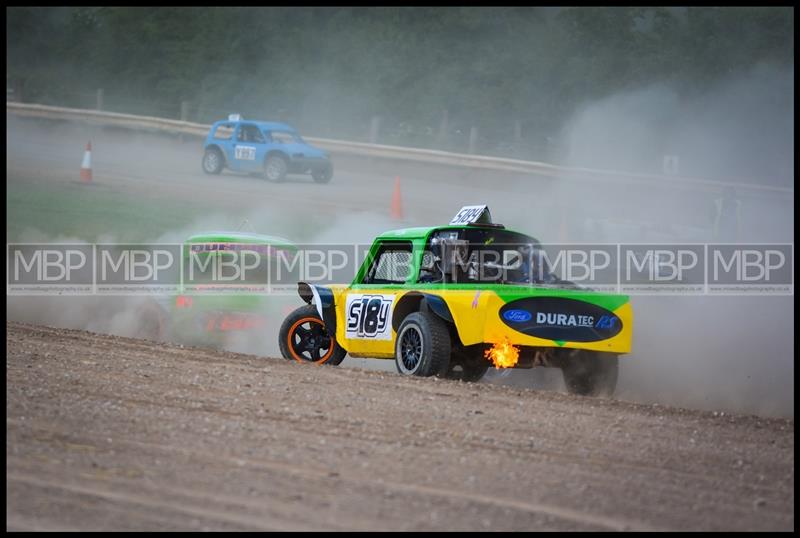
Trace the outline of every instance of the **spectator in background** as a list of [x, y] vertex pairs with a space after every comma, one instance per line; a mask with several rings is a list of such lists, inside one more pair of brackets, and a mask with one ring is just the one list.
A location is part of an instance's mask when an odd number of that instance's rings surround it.
[[733, 243], [741, 240], [741, 202], [738, 198], [734, 187], [726, 187], [721, 198], [715, 199], [714, 202], [716, 210], [714, 222], [714, 240], [723, 243]]

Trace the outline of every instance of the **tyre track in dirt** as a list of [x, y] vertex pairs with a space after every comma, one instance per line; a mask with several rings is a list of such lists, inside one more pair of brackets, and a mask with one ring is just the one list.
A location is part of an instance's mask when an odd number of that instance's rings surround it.
[[[268, 367], [261, 365], [265, 361], [246, 355], [236, 355], [236, 363], [227, 362], [219, 358], [217, 352], [192, 347], [192, 354], [187, 357], [184, 347], [164, 348], [164, 356], [182, 356], [182, 360], [195, 361], [211, 364], [246, 375], [261, 374], [269, 371]], [[475, 449], [492, 451], [513, 450], [519, 453], [530, 452], [563, 463], [572, 463], [586, 459], [585, 455], [559, 453], [554, 446], [546, 450], [539, 446], [533, 451], [526, 442], [514, 444], [494, 439], [491, 443], [464, 437], [462, 444]], [[86, 390], [83, 394], [99, 398], [114, 398], [133, 406], [153, 406], [179, 409], [187, 407], [186, 398], [164, 394], [148, 394], [151, 399], [133, 398], [124, 398], [111, 393]], [[594, 454], [589, 459], [596, 464], [615, 465], [630, 470], [669, 470], [674, 473], [684, 472], [668, 464], [671, 459], [668, 454], [660, 455], [657, 464], [634, 462], [621, 463], [614, 460], [614, 454]], [[295, 411], [290, 414], [266, 410], [258, 411], [257, 419], [295, 423], [294, 428], [299, 431], [314, 432], [313, 428], [304, 426], [304, 421], [321, 418], [318, 413], [307, 413]], [[429, 399], [436, 397], [451, 397], [457, 394], [443, 386], [417, 386], [412, 378], [406, 390], [412, 398]], [[220, 408], [214, 401], [198, 402], [188, 403], [192, 411], [246, 418], [250, 409], [235, 410]], [[119, 341], [115, 352], [119, 358], [134, 357], [138, 353], [151, 349], [152, 344], [145, 341], [130, 340]], [[574, 409], [572, 402], [548, 402], [548, 409], [562, 416], [594, 418], [596, 413]], [[349, 427], [364, 423], [343, 418], [333, 417], [328, 420], [335, 431], [342, 431], [341, 435], [352, 438], [357, 436], [357, 432], [348, 431]], [[508, 396], [500, 397], [482, 393], [481, 402], [493, 402], [501, 405], [508, 401]], [[656, 428], [660, 426], [658, 421], [637, 419], [637, 428]], [[386, 384], [380, 380], [362, 380], [360, 387], [373, 387], [379, 390]], [[328, 375], [343, 382], [350, 381], [350, 373], [338, 370]], [[63, 332], [55, 328], [37, 327], [37, 332], [56, 336]], [[502, 390], [473, 384], [474, 390], [489, 393]], [[697, 433], [698, 428], [682, 425], [683, 432], [687, 434]], [[369, 434], [368, 439], [386, 441], [390, 436], [377, 437], [374, 432]], [[299, 381], [304, 384], [314, 382], [313, 378], [306, 377]], [[66, 336], [80, 341], [82, 334]], [[91, 340], [103, 341], [106, 337], [98, 335]], [[435, 436], [427, 443], [441, 443]], [[755, 488], [771, 489], [767, 486], [755, 484]], [[472, 406], [471, 413], [480, 412], [478, 407]], [[687, 476], [704, 479], [688, 472]], [[516, 396], [525, 393], [517, 389]], [[605, 401], [609, 406], [614, 402]]]
[[403, 377], [390, 373], [338, 367], [316, 367], [275, 359], [9, 322], [7, 326], [7, 529], [47, 528], [89, 530], [115, 529], [390, 530], [787, 530], [793, 529], [794, 420], [716, 414], [492, 385]]

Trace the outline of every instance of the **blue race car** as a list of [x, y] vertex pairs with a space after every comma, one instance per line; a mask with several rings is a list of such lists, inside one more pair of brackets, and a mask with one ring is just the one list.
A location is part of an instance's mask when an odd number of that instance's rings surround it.
[[213, 124], [205, 141], [202, 168], [207, 174], [220, 174], [224, 168], [238, 172], [259, 173], [269, 180], [277, 182], [283, 181], [287, 173], [310, 173], [315, 182], [328, 183], [333, 175], [333, 166], [328, 153], [305, 142], [296, 130], [283, 123], [242, 120], [238, 115], [231, 115], [227, 121], [218, 121]]

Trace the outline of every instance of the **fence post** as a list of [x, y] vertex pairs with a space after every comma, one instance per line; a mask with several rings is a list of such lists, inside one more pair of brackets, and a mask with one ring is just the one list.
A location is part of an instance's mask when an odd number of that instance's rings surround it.
[[476, 150], [477, 141], [478, 137], [478, 128], [474, 126], [470, 128], [469, 143], [469, 153], [474, 154]]
[[100, 88], [99, 88], [96, 93], [96, 109], [99, 110], [103, 110], [104, 102], [104, 89]]
[[[188, 121], [189, 101], [187, 100], [182, 100], [180, 108], [180, 120], [186, 122], [184, 121]], [[181, 131], [178, 136], [178, 141], [183, 144], [184, 141], [184, 135]]]
[[7, 88], [7, 101], [19, 102], [23, 102], [23, 80], [19, 78], [12, 80], [11, 86], [11, 90], [10, 94]]
[[678, 175], [679, 171], [679, 157], [676, 155], [664, 155], [663, 160], [663, 166], [662, 170], [664, 175]]
[[380, 116], [372, 116], [371, 120], [369, 138], [369, 143], [373, 144], [377, 143], [380, 124]]
[[446, 108], [443, 112], [439, 127], [439, 129], [436, 140], [437, 144], [440, 145], [446, 143], [446, 139], [448, 131], [448, 124], [449, 122], [448, 111]]

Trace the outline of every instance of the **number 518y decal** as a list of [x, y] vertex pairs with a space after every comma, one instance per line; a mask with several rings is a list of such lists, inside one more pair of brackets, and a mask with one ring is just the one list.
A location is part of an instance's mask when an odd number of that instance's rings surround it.
[[365, 294], [350, 294], [347, 296], [345, 313], [347, 318], [346, 327], [346, 338], [351, 339], [357, 338], [362, 339], [391, 340], [391, 327], [392, 305], [395, 295]]

